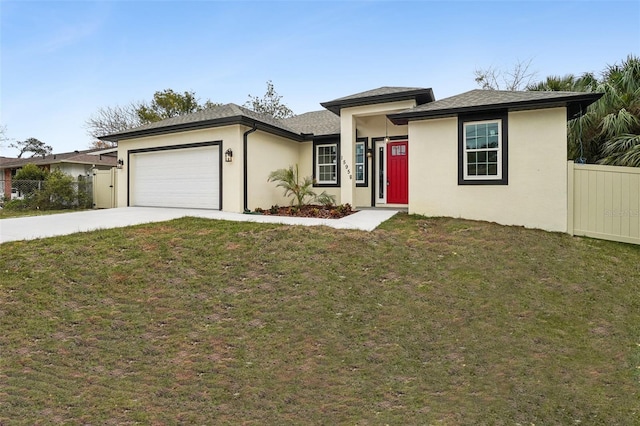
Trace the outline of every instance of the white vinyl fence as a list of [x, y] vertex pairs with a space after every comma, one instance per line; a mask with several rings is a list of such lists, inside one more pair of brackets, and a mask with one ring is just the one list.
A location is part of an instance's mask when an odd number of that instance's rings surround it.
[[575, 164], [569, 161], [568, 170], [568, 232], [574, 235], [586, 236], [596, 238], [636, 244], [640, 244], [640, 168], [595, 165], [589, 164]]

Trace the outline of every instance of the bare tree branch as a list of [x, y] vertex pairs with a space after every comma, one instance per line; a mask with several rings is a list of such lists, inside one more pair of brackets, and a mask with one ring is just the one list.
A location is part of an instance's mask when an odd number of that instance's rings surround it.
[[511, 70], [502, 71], [492, 67], [484, 69], [478, 69], [474, 70], [475, 81], [483, 90], [507, 90], [512, 91], [523, 90], [532, 83], [537, 72], [531, 71], [532, 58], [526, 61], [518, 60]]

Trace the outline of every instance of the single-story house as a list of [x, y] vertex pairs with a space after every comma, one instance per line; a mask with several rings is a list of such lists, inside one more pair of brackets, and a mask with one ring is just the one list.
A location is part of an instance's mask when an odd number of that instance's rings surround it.
[[67, 174], [77, 178], [80, 176], [90, 176], [93, 169], [108, 170], [116, 166], [116, 149], [94, 149], [55, 154], [45, 155], [28, 158], [10, 158], [4, 157], [0, 158], [0, 181], [3, 181], [3, 191], [6, 199], [10, 199], [12, 190], [12, 179], [21, 168], [27, 164], [34, 164], [44, 169], [51, 171], [58, 169]]
[[436, 101], [431, 88], [383, 87], [321, 103], [324, 109], [281, 120], [233, 104], [229, 104], [149, 124], [103, 137], [118, 144], [118, 206], [162, 206], [216, 209], [238, 212], [289, 204], [276, 184], [266, 181], [271, 171], [297, 164], [302, 176], [313, 176], [318, 192], [325, 190], [336, 197], [338, 203], [348, 203], [356, 208], [371, 207], [407, 208], [409, 213], [466, 218], [563, 232], [567, 232], [567, 120], [583, 111], [602, 95], [593, 93], [557, 92], [520, 92], [475, 90]]

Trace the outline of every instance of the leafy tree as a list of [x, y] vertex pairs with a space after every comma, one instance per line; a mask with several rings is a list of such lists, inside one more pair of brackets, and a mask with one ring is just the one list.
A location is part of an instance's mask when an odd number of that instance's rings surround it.
[[270, 115], [277, 119], [282, 119], [291, 117], [295, 115], [291, 109], [281, 102], [282, 97], [275, 91], [273, 83], [269, 80], [267, 83], [267, 90], [264, 96], [260, 98], [256, 96], [248, 95], [249, 99], [244, 105], [245, 107], [254, 111]]
[[335, 197], [331, 196], [324, 191], [320, 194], [316, 194], [313, 190], [313, 179], [309, 177], [300, 178], [297, 163], [294, 169], [293, 165], [286, 169], [279, 169], [270, 173], [268, 180], [270, 182], [277, 182], [277, 187], [284, 188], [284, 197], [293, 196], [292, 204], [294, 204], [298, 207], [308, 204], [307, 199], [318, 202], [322, 204], [335, 204]]
[[52, 151], [52, 147], [39, 140], [35, 138], [29, 138], [24, 141], [18, 141], [9, 145], [9, 147], [18, 149], [19, 151], [17, 158], [22, 158], [23, 155], [28, 152], [32, 153], [31, 158], [40, 155], [49, 155]]
[[136, 112], [141, 123], [145, 124], [162, 120], [198, 111], [220, 105], [207, 100], [203, 106], [199, 104], [194, 92], [185, 91], [183, 94], [177, 93], [170, 89], [166, 89], [162, 91], [155, 92], [151, 104], [142, 104], [137, 108]]
[[624, 166], [640, 167], [640, 58], [630, 55], [622, 63], [608, 66], [599, 80], [590, 73], [577, 78], [573, 76], [557, 77], [548, 77], [546, 81], [530, 86], [529, 90], [561, 90], [595, 92], [603, 93], [603, 97], [587, 108], [583, 115], [570, 121], [568, 125], [569, 153], [570, 158], [581, 159], [585, 162]]
[[536, 74], [530, 70], [532, 60], [524, 61], [519, 60], [513, 67], [513, 69], [504, 71], [491, 67], [484, 69], [476, 69], [474, 72], [476, 82], [483, 90], [507, 90], [512, 91], [521, 90], [530, 85]]
[[20, 170], [18, 170], [13, 180], [25, 180], [40, 181], [45, 180], [48, 174], [48, 171], [39, 167], [32, 163], [28, 163], [23, 166]]

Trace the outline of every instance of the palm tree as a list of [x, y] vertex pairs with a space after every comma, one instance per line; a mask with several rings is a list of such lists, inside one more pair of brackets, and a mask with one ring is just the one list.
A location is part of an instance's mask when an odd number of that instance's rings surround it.
[[284, 196], [287, 197], [293, 195], [292, 205], [295, 201], [297, 208], [307, 204], [307, 199], [328, 205], [335, 203], [335, 197], [328, 194], [324, 191], [320, 194], [316, 194], [313, 190], [314, 180], [310, 177], [300, 178], [298, 166], [296, 163], [295, 168], [292, 166], [286, 169], [279, 169], [270, 173], [268, 180], [270, 182], [277, 182], [276, 186], [284, 189]]
[[585, 112], [568, 123], [569, 157], [583, 160], [589, 163], [597, 163], [623, 166], [640, 167], [640, 58], [630, 55], [620, 64], [610, 66], [605, 70], [600, 80], [588, 73], [577, 78], [572, 75], [561, 77], [552, 76], [537, 84], [529, 86], [527, 90], [550, 90], [594, 92], [604, 93], [602, 98], [587, 108]]

